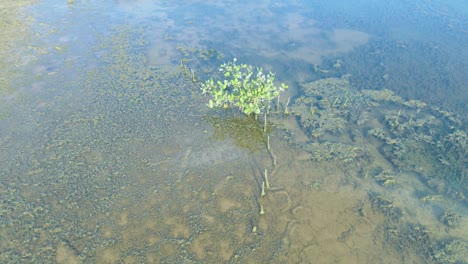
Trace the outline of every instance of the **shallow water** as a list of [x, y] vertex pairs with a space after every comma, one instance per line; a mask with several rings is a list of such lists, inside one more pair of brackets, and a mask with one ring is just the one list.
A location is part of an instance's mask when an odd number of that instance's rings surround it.
[[[435, 1], [392, 1], [392, 5], [364, 1], [350, 7], [340, 0], [327, 4], [316, 1], [190, 1], [182, 3], [143, 1], [21, 1], [15, 4], [1, 3], [2, 24], [0, 96], [0, 226], [0, 262], [5, 263], [402, 263], [465, 263], [468, 258], [467, 187], [466, 73], [467, 6], [462, 1], [447, 3]], [[276, 73], [276, 79], [291, 86], [273, 106], [267, 120], [245, 116], [237, 110], [209, 109], [207, 96], [202, 95], [199, 84], [216, 75], [219, 64], [235, 59]], [[266, 172], [270, 186], [261, 196]]]

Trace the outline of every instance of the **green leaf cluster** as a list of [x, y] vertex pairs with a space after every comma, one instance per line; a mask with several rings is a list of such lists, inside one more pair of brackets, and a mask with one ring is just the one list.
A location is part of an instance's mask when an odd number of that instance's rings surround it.
[[201, 85], [202, 93], [211, 95], [212, 99], [208, 102], [208, 108], [219, 107], [227, 108], [232, 106], [237, 107], [244, 113], [248, 115], [255, 114], [260, 114], [268, 105], [271, 100], [279, 97], [281, 91], [289, 87], [283, 83], [279, 86], [275, 86], [274, 82], [275, 78], [275, 74], [271, 73], [265, 74], [262, 68], [254, 68], [253, 66], [245, 64], [236, 65], [236, 58], [231, 62], [222, 64], [219, 68], [219, 72], [223, 74], [224, 79], [215, 81], [212, 77]]

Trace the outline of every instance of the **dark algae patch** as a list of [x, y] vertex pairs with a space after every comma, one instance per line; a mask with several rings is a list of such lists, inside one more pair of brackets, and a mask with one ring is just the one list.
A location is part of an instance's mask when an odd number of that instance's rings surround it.
[[[445, 194], [465, 202], [467, 191], [465, 183], [467, 170], [467, 137], [462, 123], [454, 114], [429, 105], [421, 101], [415, 100], [406, 101], [389, 90], [356, 90], [346, 78], [341, 79], [329, 78], [310, 83], [303, 84], [304, 96], [297, 98], [291, 107], [291, 111], [296, 115], [301, 126], [311, 139], [311, 144], [331, 144], [335, 141], [335, 153], [345, 152], [337, 157], [345, 161], [363, 156], [372, 143], [378, 146], [376, 150], [383, 158], [401, 171], [411, 171], [426, 179], [432, 178], [444, 180]], [[355, 146], [345, 151], [341, 151], [340, 144], [347, 144]], [[312, 146], [304, 146], [315, 155], [320, 155], [321, 151], [314, 151]], [[442, 186], [433, 188], [441, 190]], [[322, 159], [318, 156], [314, 159]]]
[[[467, 145], [468, 139], [462, 123], [454, 114], [417, 100], [405, 100], [388, 90], [359, 90], [353, 87], [347, 78], [328, 78], [300, 85], [303, 95], [295, 99], [290, 110], [296, 117], [301, 127], [310, 139], [305, 142], [296, 142], [298, 147], [310, 153], [310, 159], [314, 161], [336, 160], [344, 170], [366, 180], [374, 180], [380, 187], [369, 193], [369, 199], [373, 209], [385, 215], [388, 219], [383, 225], [385, 237], [398, 251], [422, 256], [425, 261], [436, 263], [462, 263], [466, 254], [466, 240], [434, 235], [431, 228], [419, 222], [417, 209], [400, 203], [406, 199], [418, 199], [424, 210], [433, 211], [432, 219], [448, 229], [460, 229], [460, 222], [466, 223], [466, 217], [453, 212], [450, 208], [465, 208], [467, 201]], [[398, 192], [402, 189], [409, 189], [411, 198], [398, 197]], [[453, 251], [446, 247], [454, 242]], [[407, 184], [411, 184], [410, 188], [403, 188]], [[433, 203], [438, 205], [428, 206]]]

